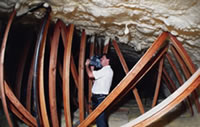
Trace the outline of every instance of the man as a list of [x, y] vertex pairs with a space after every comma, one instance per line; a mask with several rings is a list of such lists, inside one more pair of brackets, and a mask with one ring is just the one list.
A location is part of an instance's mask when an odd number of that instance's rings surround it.
[[[86, 71], [88, 75], [88, 77], [94, 79], [94, 83], [92, 89], [92, 103], [95, 109], [101, 102], [102, 102], [109, 93], [112, 82], [113, 75], [113, 71], [110, 65], [110, 60], [107, 54], [103, 54], [103, 55], [100, 60], [101, 62], [102, 68], [98, 70], [94, 70], [94, 68], [92, 65], [90, 68], [89, 63], [90, 65], [90, 59], [87, 59], [85, 63], [86, 69]], [[106, 118], [105, 112], [103, 112], [97, 117], [96, 121], [97, 127], [108, 127], [108, 124]]]

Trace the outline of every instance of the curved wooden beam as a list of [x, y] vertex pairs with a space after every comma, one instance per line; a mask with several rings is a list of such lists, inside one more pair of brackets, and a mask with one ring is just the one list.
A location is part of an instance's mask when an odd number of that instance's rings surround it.
[[[112, 42], [112, 43], [115, 49], [120, 61], [123, 68], [126, 74], [130, 71], [129, 70], [125, 60], [123, 56], [117, 43], [114, 39]], [[142, 114], [145, 112], [141, 99], [137, 90], [137, 88], [133, 88], [133, 93], [135, 97], [137, 103], [141, 113]]]
[[170, 34], [169, 35], [170, 39], [172, 42], [172, 43], [176, 50], [177, 50], [184, 61], [189, 69], [191, 74], [193, 74], [196, 70], [196, 68], [189, 56], [186, 51], [183, 47], [181, 43], [176, 39], [176, 37]]
[[49, 125], [49, 121], [46, 107], [45, 95], [44, 84], [44, 58], [46, 42], [47, 35], [50, 21], [50, 12], [48, 12], [48, 18], [44, 29], [43, 36], [40, 48], [39, 55], [40, 56], [38, 60], [38, 67], [39, 75], [38, 73], [39, 78], [38, 76], [39, 80], [38, 78], [39, 84], [38, 82], [39, 88], [39, 96], [40, 108], [42, 120], [43, 126], [47, 127], [51, 126]]
[[[175, 49], [179, 54], [184, 62], [188, 68], [190, 72], [190, 74], [192, 74], [196, 71], [196, 67], [195, 66], [192, 62], [192, 61], [186, 51], [183, 47], [181, 43], [176, 39], [176, 37], [170, 34], [170, 38]], [[196, 89], [192, 94], [194, 99], [195, 104], [198, 112], [200, 113], [200, 105], [199, 98], [197, 93], [198, 93], [200, 89]], [[187, 73], [186, 75], [188, 75]]]
[[163, 74], [169, 82], [169, 83], [171, 86], [173, 91], [171, 92], [174, 92], [177, 88], [174, 82], [170, 77], [165, 68], [163, 68]]
[[[172, 68], [173, 72], [174, 72], [176, 77], [177, 77], [179, 84], [182, 85], [184, 83], [182, 78], [179, 72], [178, 73], [178, 68], [177, 70], [176, 66], [171, 57], [169, 54], [166, 54], [166, 57]], [[192, 107], [191, 100], [189, 96], [187, 99], [187, 103], [189, 107], [190, 111], [193, 116], [194, 113]]]
[[174, 91], [167, 78], [163, 75], [162, 74], [162, 79], [165, 83], [167, 87], [170, 92], [171, 93], [175, 92]]
[[64, 51], [63, 66], [63, 90], [64, 110], [66, 125], [68, 127], [72, 127], [71, 113], [70, 108], [70, 80], [69, 82], [70, 78], [70, 63], [71, 53], [72, 41], [74, 29], [74, 25], [72, 23], [69, 27], [69, 31], [67, 35], [66, 39], [65, 46], [66, 47]]
[[83, 121], [85, 116], [83, 115], [85, 115], [84, 106], [84, 65], [85, 55], [86, 39], [86, 35], [85, 30], [82, 31], [81, 42], [80, 46], [79, 61], [79, 69], [78, 67], [79, 73], [79, 85], [78, 94], [79, 106], [80, 122], [82, 122]]
[[116, 105], [114, 104], [118, 102], [117, 101], [123, 98], [129, 91], [133, 89], [140, 80], [144, 77], [157, 62], [165, 55], [168, 50], [168, 44], [167, 44], [161, 49], [159, 49], [161, 50], [157, 52], [153, 57], [143, 68], [140, 73], [139, 72], [135, 80], [134, 79], [131, 83], [132, 87], [131, 85], [128, 89], [125, 90], [127, 91], [123, 91], [118, 98], [118, 100], [111, 104], [114, 105]]
[[181, 57], [178, 53], [173, 45], [171, 46], [170, 47], [170, 48], [173, 54], [178, 62], [178, 63], [180, 66], [183, 72], [186, 79], [188, 79], [191, 75], [187, 67]]
[[[171, 46], [171, 49], [173, 53], [181, 68], [183, 72], [186, 79], [189, 79], [190, 75], [191, 77], [190, 73], [183, 60], [174, 47], [175, 46]], [[196, 89], [193, 93], [192, 91], [192, 96], [195, 101], [195, 104], [198, 112], [200, 112], [200, 110], [199, 101], [195, 99], [198, 99], [198, 95], [196, 91]]]
[[31, 101], [32, 89], [33, 83], [32, 85], [33, 77], [33, 71], [34, 63], [34, 59], [32, 58], [31, 64], [28, 76], [27, 87], [27, 88], [26, 92], [27, 90], [26, 94], [27, 92], [26, 97], [26, 108], [30, 113], [31, 111]]
[[188, 96], [199, 86], [200, 78], [200, 67], [187, 81], [172, 94], [159, 104], [144, 114], [137, 118], [122, 126], [120, 127], [132, 127], [130, 126], [138, 127], [142, 127], [150, 125], [152, 123], [160, 118], [172, 109], [178, 104], [182, 101]]
[[136, 77], [138, 73], [140, 73], [143, 68], [148, 62], [156, 53], [157, 51], [165, 42], [164, 42], [168, 36], [168, 34], [167, 32], [163, 32], [158, 38], [146, 52], [143, 56], [138, 62], [129, 72], [120, 82], [112, 91], [104, 100], [83, 122], [80, 123], [79, 127], [86, 126], [88, 126], [93, 120], [97, 118], [97, 116], [109, 106], [118, 96], [121, 93], [130, 85], [131, 81], [136, 80], [137, 77]]
[[3, 107], [4, 112], [6, 116], [6, 118], [10, 127], [13, 127], [13, 125], [10, 117], [9, 114], [8, 110], [7, 105], [5, 94], [4, 81], [4, 62], [5, 52], [8, 36], [8, 34], [13, 20], [16, 14], [16, 10], [14, 10], [11, 15], [7, 25], [3, 39], [2, 46], [1, 44], [0, 59], [0, 94]]
[[33, 127], [35, 126], [25, 118], [17, 109], [12, 103], [8, 103], [8, 106], [9, 108], [15, 116], [16, 116], [27, 125]]
[[18, 116], [18, 118], [19, 118], [23, 121], [28, 125], [33, 126], [37, 126], [37, 124], [36, 120], [24, 107], [15, 96], [12, 91], [9, 87], [7, 83], [4, 80], [5, 89], [5, 93], [9, 100], [11, 104], [9, 105], [11, 110], [12, 111], [14, 111], [12, 112]]
[[34, 109], [36, 116], [35, 116], [37, 121], [37, 125], [38, 127], [43, 126], [43, 124], [40, 110], [39, 97], [38, 99], [39, 95], [39, 80], [38, 75], [39, 71], [38, 66], [39, 68], [39, 57], [41, 56], [39, 56], [41, 44], [43, 40], [43, 33], [44, 35], [45, 27], [49, 24], [47, 23], [49, 19], [50, 8], [48, 8], [47, 12], [44, 19], [43, 23], [41, 27], [40, 33], [38, 35], [36, 44], [35, 49], [34, 55], [34, 59], [33, 76], [33, 103]]
[[49, 63], [49, 100], [51, 116], [52, 126], [59, 126], [59, 122], [58, 118], [56, 98], [56, 72], [57, 68], [56, 70], [57, 62], [57, 55], [59, 42], [60, 32], [60, 25], [61, 21], [59, 20], [58, 20], [54, 29], [54, 32], [51, 44], [50, 56]]

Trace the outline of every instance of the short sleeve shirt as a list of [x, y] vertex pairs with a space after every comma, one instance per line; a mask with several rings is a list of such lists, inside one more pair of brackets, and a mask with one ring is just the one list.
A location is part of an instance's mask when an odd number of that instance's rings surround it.
[[106, 65], [108, 66], [105, 66], [99, 70], [95, 71], [93, 71], [94, 79], [95, 77], [94, 83], [92, 89], [92, 93], [95, 94], [107, 94], [109, 93], [112, 82], [113, 75], [113, 71], [111, 67], [109, 66], [111, 65]]

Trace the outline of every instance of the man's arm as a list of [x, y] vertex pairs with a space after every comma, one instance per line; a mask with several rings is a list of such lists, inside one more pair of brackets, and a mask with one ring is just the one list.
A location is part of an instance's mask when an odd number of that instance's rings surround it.
[[86, 72], [87, 72], [89, 78], [94, 78], [94, 76], [92, 72], [94, 68], [92, 65], [91, 68], [89, 67], [90, 59], [87, 59], [85, 63], [86, 68]]

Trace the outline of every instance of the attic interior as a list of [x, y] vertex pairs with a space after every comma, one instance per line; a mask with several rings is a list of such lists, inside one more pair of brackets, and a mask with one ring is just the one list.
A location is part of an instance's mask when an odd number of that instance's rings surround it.
[[[19, 101], [25, 108], [26, 104], [27, 92], [27, 86], [28, 78], [34, 54], [38, 40], [41, 29], [45, 19], [35, 19], [34, 23], [31, 23], [32, 21], [31, 17], [28, 16], [30, 24], [23, 23], [26, 17], [26, 15], [23, 17], [16, 17], [13, 21], [13, 23], [9, 32], [5, 53], [4, 70], [4, 79], [7, 83], [11, 90], [19, 100]], [[158, 75], [159, 69], [159, 62], [155, 63], [149, 60], [144, 67], [144, 70], [146, 66], [148, 71], [143, 77], [141, 76], [145, 71], [138, 73], [139, 77], [133, 77], [137, 79], [137, 78], [142, 77], [134, 88], [137, 88], [141, 101], [142, 100], [144, 107], [147, 100], [153, 100], [156, 87], [156, 83]], [[49, 77], [49, 69], [51, 45], [54, 36], [54, 31], [56, 27], [55, 22], [50, 22], [46, 39], [46, 42], [44, 58], [44, 80], [45, 85], [44, 92], [46, 103], [47, 117], [50, 119], [54, 118], [50, 114], [51, 110], [49, 102], [50, 98], [48, 91]], [[58, 115], [64, 107], [63, 102], [63, 90], [62, 82], [64, 74], [59, 71], [60, 67], [62, 68], [64, 61], [64, 54], [63, 35], [60, 35], [59, 40], [57, 59], [58, 63], [56, 74], [56, 89], [57, 109]], [[123, 68], [124, 64], [122, 64], [119, 58], [119, 53], [113, 43], [114, 38], [109, 40], [108, 53], [112, 55], [112, 60], [111, 65], [114, 71], [114, 76], [111, 91], [123, 80], [126, 74]], [[144, 49], [140, 51], [136, 51], [134, 48], [122, 43], [117, 43], [122, 53], [127, 65], [129, 70], [133, 70], [135, 65], [144, 55], [147, 52], [148, 48]], [[71, 51], [78, 73], [80, 54], [82, 38], [84, 30], [75, 29], [77, 28], [74, 25], [74, 30]], [[70, 78], [67, 80], [70, 80], [70, 96], [71, 106], [71, 111], [72, 113], [79, 107], [78, 100], [78, 91], [75, 84], [76, 84], [72, 72], [70, 72]], [[101, 35], [95, 35], [94, 43], [95, 47], [94, 54], [102, 54], [104, 47], [105, 37]], [[123, 94], [124, 98], [119, 100], [118, 105], [121, 105], [127, 101], [135, 98], [133, 92], [129, 90], [131, 86], [127, 84], [127, 87], [119, 94]], [[159, 92], [159, 99], [163, 100], [171, 94], [166, 82], [162, 79]], [[87, 35], [85, 42], [85, 58], [89, 58], [90, 52], [90, 46], [92, 39], [92, 35]], [[5, 35], [5, 29], [6, 29], [10, 14], [7, 15], [9, 16], [1, 21], [1, 43]], [[34, 116], [38, 113], [34, 103], [38, 102], [34, 98], [36, 93], [34, 93], [34, 88], [32, 88], [32, 100], [31, 105], [32, 111], [29, 112]], [[84, 96], [88, 97], [88, 79], [84, 71], [84, 84]], [[177, 76], [173, 72], [173, 67], [170, 71], [170, 62], [164, 61], [165, 65], [170, 76], [175, 77]], [[160, 57], [159, 54], [162, 54], [163, 46], [165, 50], [165, 45], [161, 45], [157, 50], [153, 56], [157, 56]], [[193, 115], [196, 111], [191, 111], [191, 105], [186, 102], [187, 107], [188, 106], [185, 110], [189, 111]], [[17, 115], [13, 111], [11, 107], [8, 106], [11, 114]], [[21, 82], [21, 89], [14, 84]], [[182, 75], [183, 80], [182, 83], [186, 82], [187, 78]], [[36, 125], [34, 123], [29, 122], [25, 122], [28, 125]], [[53, 120], [48, 123], [52, 126], [54, 126]], [[148, 62], [156, 65], [149, 67]], [[125, 95], [124, 96], [125, 91], [130, 91]], [[37, 92], [37, 98], [41, 98], [40, 97]], [[71, 28], [68, 24], [67, 29]], [[165, 41], [167, 44], [172, 42]], [[16, 119], [19, 120], [19, 116], [18, 115]], [[81, 124], [77, 126], [85, 126]], [[92, 121], [90, 117], [87, 118]], [[10, 99], [7, 103], [10, 103]], [[26, 119], [29, 119], [26, 115]], [[174, 78], [173, 80], [178, 80]], [[22, 119], [22, 124], [24, 121]], [[23, 74], [21, 78], [21, 74]]]

